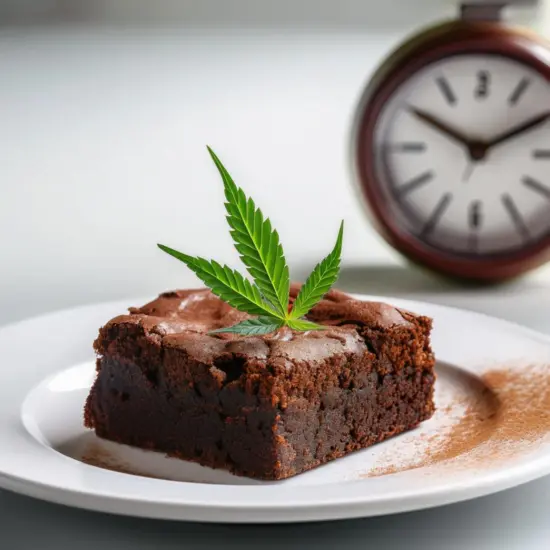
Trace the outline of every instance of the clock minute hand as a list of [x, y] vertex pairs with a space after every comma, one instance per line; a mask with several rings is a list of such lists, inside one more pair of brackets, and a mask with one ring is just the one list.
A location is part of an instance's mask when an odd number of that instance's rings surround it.
[[415, 117], [433, 127], [462, 145], [468, 148], [471, 146], [470, 141], [467, 137], [445, 123], [441, 121], [425, 111], [412, 107], [410, 107], [410, 111]]
[[486, 145], [487, 149], [488, 149], [501, 144], [509, 140], [541, 125], [550, 119], [550, 110], [521, 124], [497, 136], [493, 139], [487, 142]]

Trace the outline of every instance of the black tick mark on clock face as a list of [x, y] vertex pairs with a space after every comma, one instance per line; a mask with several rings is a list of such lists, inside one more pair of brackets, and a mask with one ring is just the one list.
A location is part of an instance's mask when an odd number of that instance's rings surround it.
[[546, 199], [550, 199], [550, 188], [541, 182], [529, 176], [523, 176], [522, 180], [522, 184], [527, 188], [536, 193], [537, 193]]
[[501, 195], [501, 200], [504, 207], [507, 211], [518, 233], [522, 238], [525, 242], [530, 239], [530, 233], [521, 213], [512, 197], [508, 193]]
[[436, 79], [436, 83], [442, 94], [445, 99], [449, 105], [455, 105], [457, 102], [457, 98], [448, 81], [445, 77], [441, 76]]
[[436, 205], [427, 221], [424, 226], [421, 232], [421, 237], [426, 238], [430, 236], [443, 216], [449, 205], [453, 197], [452, 193], [445, 193], [440, 199]]
[[511, 106], [517, 105], [524, 94], [527, 90], [531, 82], [527, 77], [522, 78], [514, 89], [509, 97], [508, 102]]
[[426, 184], [432, 180], [434, 176], [434, 172], [430, 170], [425, 172], [424, 172], [408, 181], [397, 189], [398, 197], [402, 198], [410, 193]]

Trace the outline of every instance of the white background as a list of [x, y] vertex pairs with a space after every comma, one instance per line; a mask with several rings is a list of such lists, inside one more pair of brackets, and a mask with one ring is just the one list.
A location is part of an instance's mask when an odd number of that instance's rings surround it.
[[[283, 1], [205, 0], [199, 1], [23, 2], [0, 2], [0, 16], [4, 23], [0, 36], [0, 323], [61, 307], [107, 299], [151, 294], [192, 282], [184, 267], [155, 249], [156, 241], [238, 266], [225, 226], [220, 181], [204, 148], [207, 143], [214, 147], [238, 182], [255, 198], [280, 232], [294, 276], [299, 279], [332, 246], [340, 219], [346, 219], [344, 262], [359, 269], [373, 263], [398, 261], [394, 253], [376, 236], [366, 220], [351, 187], [347, 143], [352, 114], [361, 89], [380, 59], [410, 31], [455, 13], [456, 3], [449, 0], [397, 0]], [[524, 11], [523, 18], [539, 29], [550, 28], [549, 6]]]

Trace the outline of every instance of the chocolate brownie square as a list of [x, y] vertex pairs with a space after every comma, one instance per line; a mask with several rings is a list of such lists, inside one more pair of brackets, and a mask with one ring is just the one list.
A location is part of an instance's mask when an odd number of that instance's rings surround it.
[[[328, 327], [324, 330], [299, 333], [286, 329], [263, 336], [246, 337], [233, 334], [208, 334], [215, 329], [230, 326], [250, 316], [234, 309], [205, 289], [168, 292], [140, 308], [131, 308], [129, 314], [116, 317], [101, 328], [94, 346], [98, 355], [97, 376], [85, 405], [85, 424], [103, 438], [161, 452], [210, 467], [227, 469], [236, 474], [271, 481], [293, 476], [413, 428], [433, 414], [434, 360], [429, 338], [432, 320], [382, 303], [359, 301], [333, 289], [306, 317]], [[299, 288], [292, 286], [292, 299]]]

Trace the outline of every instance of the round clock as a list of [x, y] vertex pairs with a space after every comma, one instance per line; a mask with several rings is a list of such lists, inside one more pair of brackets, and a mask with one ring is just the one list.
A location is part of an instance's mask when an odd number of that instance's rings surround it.
[[461, 19], [436, 26], [410, 39], [387, 59], [373, 77], [360, 102], [353, 135], [353, 158], [357, 183], [363, 200], [377, 229], [392, 246], [412, 260], [440, 272], [461, 278], [494, 281], [516, 276], [550, 259], [550, 48], [539, 36], [506, 26], [496, 19], [500, 6], [466, 6]]

